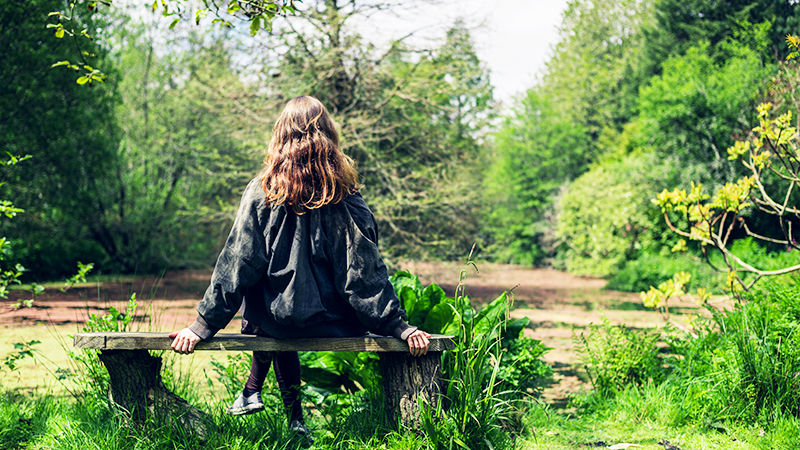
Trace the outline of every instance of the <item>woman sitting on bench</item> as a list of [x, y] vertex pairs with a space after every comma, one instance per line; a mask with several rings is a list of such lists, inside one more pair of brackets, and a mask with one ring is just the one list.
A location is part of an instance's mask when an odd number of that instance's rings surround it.
[[[198, 315], [194, 323], [179, 332], [171, 346], [178, 353], [191, 353], [200, 340], [207, 340], [229, 323], [244, 302], [242, 333], [277, 338], [347, 337], [364, 335], [368, 331], [407, 340], [411, 354], [417, 356], [427, 353], [430, 335], [406, 323], [405, 314], [388, 278], [387, 270], [378, 252], [378, 230], [374, 217], [358, 191], [357, 174], [351, 159], [341, 151], [335, 125], [320, 101], [311, 96], [300, 96], [289, 101], [275, 124], [263, 170], [246, 187], [228, 239], [217, 260], [209, 287], [197, 308]], [[269, 366], [272, 361], [292, 429], [310, 438], [303, 422], [299, 396], [300, 366], [298, 352], [254, 352], [250, 376], [241, 394], [227, 411], [231, 414], [246, 414], [264, 409], [260, 394]]]

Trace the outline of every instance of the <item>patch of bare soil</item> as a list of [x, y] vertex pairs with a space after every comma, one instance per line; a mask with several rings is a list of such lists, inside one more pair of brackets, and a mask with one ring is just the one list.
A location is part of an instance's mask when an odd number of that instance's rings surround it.
[[170, 327], [177, 323], [190, 323], [195, 315], [194, 309], [204, 293], [210, 278], [210, 271], [174, 271], [166, 273], [163, 277], [140, 277], [126, 281], [95, 283], [85, 283], [63, 292], [57, 288], [46, 289], [43, 294], [36, 296], [32, 307], [16, 309], [12, 306], [20, 299], [30, 298], [30, 293], [19, 291], [12, 291], [8, 301], [0, 301], [0, 326], [26, 326], [39, 324], [62, 325], [82, 323], [92, 314], [106, 314], [112, 306], [123, 312], [132, 294], [136, 294], [138, 304], [136, 322], [150, 324], [154, 330], [160, 327]]

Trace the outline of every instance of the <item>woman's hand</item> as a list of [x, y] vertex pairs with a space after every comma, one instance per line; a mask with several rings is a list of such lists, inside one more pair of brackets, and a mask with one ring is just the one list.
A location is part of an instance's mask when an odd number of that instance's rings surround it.
[[430, 334], [424, 331], [417, 329], [408, 336], [407, 341], [409, 347], [410, 353], [414, 356], [418, 356], [425, 355], [428, 350]]
[[188, 328], [185, 328], [173, 336], [176, 336], [171, 345], [175, 352], [184, 354], [188, 354], [193, 352], [196, 345], [201, 339], [201, 338]]

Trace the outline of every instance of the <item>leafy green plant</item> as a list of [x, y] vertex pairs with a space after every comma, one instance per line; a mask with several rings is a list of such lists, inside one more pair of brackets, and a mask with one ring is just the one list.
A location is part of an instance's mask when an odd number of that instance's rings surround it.
[[361, 352], [303, 352], [301, 357], [303, 379], [307, 382], [304, 392], [319, 403], [341, 407], [353, 404], [356, 399], [351, 395], [362, 390], [373, 390], [379, 387], [378, 357], [375, 353]]
[[64, 292], [71, 288], [75, 285], [79, 283], [85, 283], [87, 274], [94, 268], [94, 263], [89, 263], [85, 264], [81, 262], [77, 262], [78, 269], [77, 272], [70, 277], [66, 279], [64, 285], [60, 290]]
[[[474, 325], [476, 332], [482, 334], [489, 333], [496, 323], [504, 321], [511, 307], [511, 297], [507, 291], [478, 311], [472, 306], [468, 297], [461, 292], [452, 297], [447, 297], [445, 292], [434, 283], [424, 287], [418, 277], [407, 271], [397, 271], [390, 279], [398, 296], [406, 310], [409, 322], [431, 333], [445, 334], [460, 337], [464, 330], [461, 325], [466, 321]], [[502, 334], [504, 339], [517, 338], [530, 321], [527, 317], [505, 322]]]
[[[539, 358], [546, 350], [537, 340], [521, 339], [523, 328], [528, 324], [528, 319], [510, 320], [511, 297], [507, 291], [478, 311], [474, 308], [466, 294], [464, 281], [467, 273], [462, 270], [454, 298], [449, 298], [437, 287], [422, 287], [418, 278], [407, 272], [398, 272], [391, 278], [406, 307], [418, 314], [417, 319], [427, 325], [426, 331], [452, 333], [455, 337], [456, 348], [442, 354], [442, 371], [445, 384], [441, 398], [423, 411], [422, 426], [434, 448], [490, 448], [507, 444], [509, 433], [519, 429], [518, 415], [526, 388], [533, 391], [538, 378], [522, 380], [523, 376], [549, 376], [550, 370]], [[470, 258], [466, 264], [474, 266]]]
[[[98, 357], [99, 350], [87, 349], [69, 349], [68, 354], [75, 370], [69, 371], [62, 371], [59, 375], [63, 378], [70, 377], [87, 393], [92, 397], [98, 399], [105, 399], [108, 386], [108, 373]], [[135, 293], [132, 293], [127, 303], [125, 310], [121, 311], [111, 306], [107, 314], [90, 314], [82, 328], [82, 332], [125, 332], [133, 320], [138, 306]]]
[[99, 315], [94, 313], [90, 314], [83, 328], [83, 332], [123, 332], [127, 330], [128, 326], [132, 321], [138, 305], [136, 299], [136, 294], [132, 293], [128, 301], [124, 312], [120, 311], [115, 306], [110, 306], [108, 314]]
[[418, 277], [406, 271], [398, 271], [391, 277], [391, 281], [407, 312], [410, 324], [418, 324], [428, 332], [455, 336], [457, 342], [468, 333], [473, 333], [477, 339], [489, 339], [495, 332], [500, 332], [500, 348], [503, 354], [499, 360], [499, 370], [498, 380], [504, 387], [515, 391], [536, 393], [541, 380], [551, 375], [551, 368], [539, 358], [548, 350], [540, 341], [523, 337], [523, 331], [530, 321], [529, 318], [509, 319], [508, 314], [512, 305], [510, 294], [504, 293], [478, 311], [472, 306], [467, 296], [461, 291], [454, 297], [447, 297], [445, 292], [434, 283], [424, 287]]
[[[235, 397], [242, 389], [243, 383], [247, 378], [251, 370], [252, 353], [248, 352], [239, 352], [226, 355], [224, 362], [212, 357], [210, 363], [218, 381], [224, 386], [229, 397]], [[207, 380], [210, 388], [212, 385], [211, 378], [207, 376]]]
[[600, 324], [590, 324], [587, 330], [577, 333], [575, 338], [581, 357], [581, 361], [595, 390], [602, 396], [611, 396], [628, 385], [640, 386], [648, 381], [660, 381], [666, 372], [662, 369], [662, 362], [658, 355], [657, 343], [660, 336], [655, 332], [647, 330], [639, 330], [619, 325], [614, 325], [604, 318]]
[[514, 339], [509, 339], [503, 346], [498, 377], [502, 381], [502, 390], [518, 393], [524, 392], [533, 395], [541, 393], [542, 387], [542, 381], [548, 379], [553, 373], [552, 367], [543, 361], [542, 357], [549, 349], [540, 341], [530, 338], [519, 337]]
[[[648, 291], [639, 293], [644, 306], [658, 310], [667, 322], [670, 318], [669, 304], [670, 300], [676, 297], [681, 297], [687, 294], [686, 285], [691, 281], [691, 275], [686, 272], [677, 272], [672, 278], [661, 283], [656, 287], [651, 286]], [[703, 288], [698, 288], [697, 295], [700, 303], [704, 302], [709, 298], [710, 294]]]
[[26, 342], [17, 342], [13, 344], [14, 351], [6, 355], [0, 362], [0, 367], [3, 367], [10, 372], [16, 371], [17, 363], [22, 360], [29, 357], [33, 357], [34, 347], [42, 342], [38, 340], [31, 340]]

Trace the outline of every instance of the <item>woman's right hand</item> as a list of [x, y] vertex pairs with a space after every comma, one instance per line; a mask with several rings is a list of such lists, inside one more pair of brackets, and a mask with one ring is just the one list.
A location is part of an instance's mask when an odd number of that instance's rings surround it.
[[190, 328], [185, 328], [180, 331], [181, 332], [170, 334], [170, 337], [175, 337], [171, 345], [171, 346], [175, 352], [185, 354], [192, 353], [197, 343], [200, 342], [201, 338], [195, 334]]
[[408, 336], [407, 341], [409, 347], [410, 353], [414, 356], [419, 356], [424, 355], [428, 352], [430, 334], [424, 331], [417, 329]]

